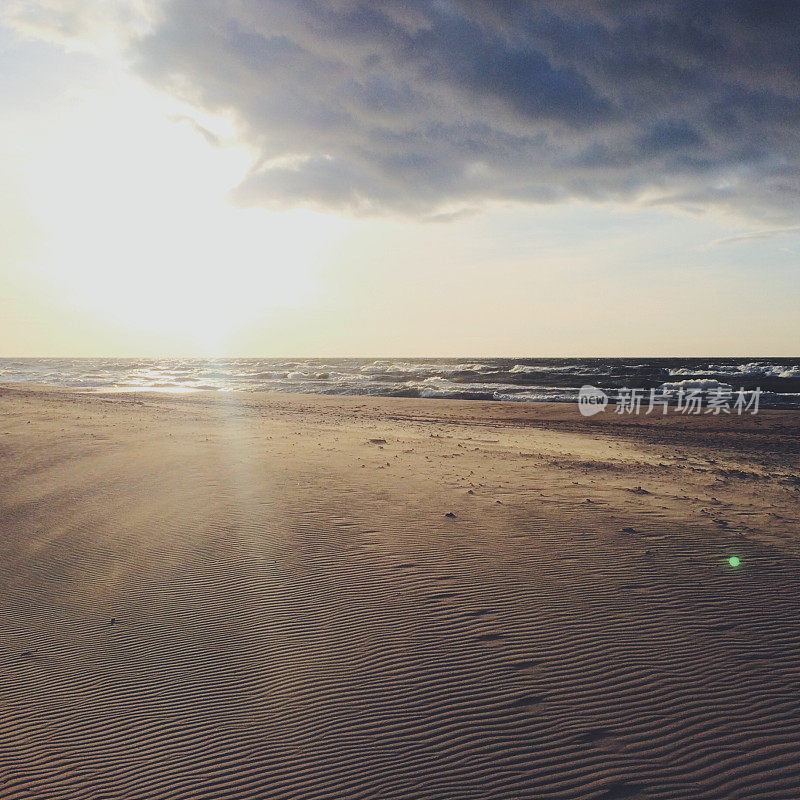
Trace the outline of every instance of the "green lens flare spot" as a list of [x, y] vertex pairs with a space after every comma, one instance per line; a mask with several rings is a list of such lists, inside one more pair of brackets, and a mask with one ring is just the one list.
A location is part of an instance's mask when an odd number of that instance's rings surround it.
[[739, 557], [735, 556], [732, 556], [728, 558], [728, 562], [730, 566], [734, 568], [739, 567], [741, 562], [740, 561]]

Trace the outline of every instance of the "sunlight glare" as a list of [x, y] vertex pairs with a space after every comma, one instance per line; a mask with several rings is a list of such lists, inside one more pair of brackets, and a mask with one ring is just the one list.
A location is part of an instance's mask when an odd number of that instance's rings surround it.
[[209, 347], [236, 326], [278, 308], [298, 308], [312, 301], [319, 286], [315, 274], [345, 222], [310, 211], [273, 212], [262, 209], [236, 209], [225, 196], [239, 182], [250, 164], [251, 155], [242, 147], [216, 144], [195, 125], [186, 124], [185, 110], [126, 78], [114, 90], [85, 91], [72, 98], [57, 135], [43, 144], [44, 155], [37, 160], [33, 191], [35, 210], [50, 238], [43, 270], [58, 281], [73, 303], [124, 322], [135, 329], [192, 332]]

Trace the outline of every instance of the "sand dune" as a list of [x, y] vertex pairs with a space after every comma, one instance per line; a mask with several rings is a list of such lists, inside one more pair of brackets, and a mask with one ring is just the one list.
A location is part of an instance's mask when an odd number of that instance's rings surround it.
[[800, 480], [800, 415], [781, 411], [740, 418], [581, 419], [575, 408], [440, 401], [242, 395], [108, 396], [24, 388], [0, 390], [0, 525], [0, 798], [405, 798], [434, 799], [799, 798], [800, 792], [800, 550], [796, 527]]

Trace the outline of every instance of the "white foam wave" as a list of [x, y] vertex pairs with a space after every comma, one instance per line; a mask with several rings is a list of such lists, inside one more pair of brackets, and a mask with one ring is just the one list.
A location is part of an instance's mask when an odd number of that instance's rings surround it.
[[662, 383], [658, 391], [667, 394], [672, 394], [684, 390], [698, 390], [702, 392], [712, 392], [721, 391], [723, 392], [732, 391], [732, 385], [713, 379], [706, 379], [696, 380], [688, 379], [683, 381]]
[[760, 377], [779, 378], [800, 378], [800, 365], [782, 365], [765, 362], [751, 362], [737, 365], [710, 364], [705, 368], [695, 369], [688, 367], [672, 368], [669, 372], [670, 376], [699, 376], [728, 375], [741, 378], [756, 378]]

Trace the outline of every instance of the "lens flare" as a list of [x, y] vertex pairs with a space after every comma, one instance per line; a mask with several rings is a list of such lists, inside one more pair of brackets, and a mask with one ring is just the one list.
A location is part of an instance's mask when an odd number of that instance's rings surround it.
[[735, 568], [739, 566], [741, 562], [740, 563], [740, 559], [736, 556], [732, 556], [728, 558], [728, 562], [731, 567]]

